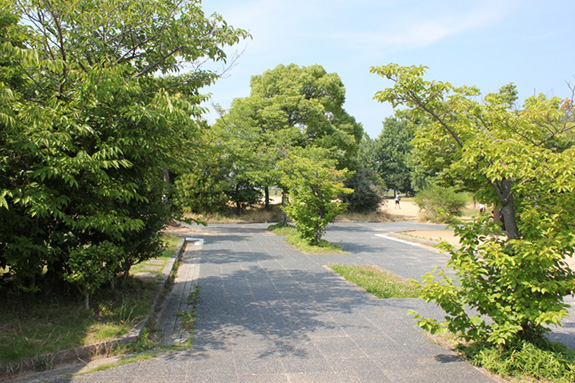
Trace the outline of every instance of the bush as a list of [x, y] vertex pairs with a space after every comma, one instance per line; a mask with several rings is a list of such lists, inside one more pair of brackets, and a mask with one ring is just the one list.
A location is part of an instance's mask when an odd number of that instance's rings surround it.
[[460, 216], [462, 210], [468, 202], [467, 194], [458, 192], [454, 187], [444, 187], [433, 184], [415, 196], [415, 201], [420, 209], [422, 218], [433, 222], [451, 222], [455, 217]]
[[350, 212], [365, 213], [377, 211], [383, 199], [386, 188], [384, 181], [381, 178], [373, 169], [362, 167], [360, 167], [352, 177], [345, 182], [345, 186], [354, 190], [353, 193], [342, 196], [342, 200], [348, 204], [347, 210]]
[[523, 341], [509, 348], [504, 348], [477, 343], [461, 348], [472, 364], [483, 367], [497, 374], [507, 377], [511, 376], [515, 379], [560, 382], [575, 382], [575, 352], [563, 344], [554, 342], [542, 342], [542, 345]]
[[[572, 293], [575, 280], [575, 274], [564, 260], [565, 252], [572, 253], [572, 239], [568, 241], [551, 228], [546, 236], [538, 240], [509, 242], [499, 235], [500, 229], [496, 223], [488, 222], [488, 217], [482, 217], [473, 222], [455, 225], [455, 234], [460, 238], [461, 246], [456, 249], [448, 245], [451, 255], [446, 268], [439, 268], [423, 276], [423, 299], [437, 303], [446, 313], [442, 322], [416, 315], [417, 323], [423, 328], [434, 332], [446, 329], [469, 342], [479, 342], [491, 346], [511, 347], [520, 342], [541, 342], [550, 325], [560, 325], [562, 319], [568, 315], [568, 305], [563, 301], [563, 297]], [[455, 271], [456, 277], [449, 276], [447, 269]]]

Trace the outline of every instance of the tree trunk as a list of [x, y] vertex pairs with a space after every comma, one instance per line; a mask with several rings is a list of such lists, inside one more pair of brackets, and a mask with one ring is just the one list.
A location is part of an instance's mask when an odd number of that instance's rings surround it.
[[[162, 165], [163, 179], [166, 184], [167, 184], [170, 182], [170, 178], [169, 171], [165, 165]], [[168, 199], [168, 185], [164, 186], [164, 192], [163, 190], [162, 200], [165, 201]]]
[[[282, 198], [281, 203], [284, 208], [287, 204], [287, 198], [286, 191], [282, 189]], [[287, 224], [287, 213], [282, 208], [282, 214], [281, 221], [283, 224]]]
[[518, 227], [514, 209], [514, 203], [512, 191], [512, 182], [507, 179], [503, 179], [499, 185], [492, 183], [500, 201], [502, 207], [501, 212], [503, 219], [503, 223], [508, 239], [519, 239]]
[[[316, 244], [319, 245], [322, 237], [322, 230], [321, 223], [317, 223], [316, 232], [315, 236]], [[320, 207], [319, 215], [320, 221], [321, 222], [322, 219], [324, 214], [324, 210], [323, 207]]]
[[514, 207], [514, 201], [512, 191], [511, 181], [507, 180], [503, 180], [502, 184], [503, 184], [502, 190], [503, 194], [502, 205], [502, 212], [504, 223], [505, 229], [507, 233], [508, 239], [519, 239], [519, 236], [517, 224]]
[[270, 209], [270, 200], [269, 187], [267, 186], [264, 187], [265, 201], [265, 209], [269, 211]]

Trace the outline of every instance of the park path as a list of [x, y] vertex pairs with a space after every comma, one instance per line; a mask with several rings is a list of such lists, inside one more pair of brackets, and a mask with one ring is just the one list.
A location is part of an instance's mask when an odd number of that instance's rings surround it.
[[337, 224], [329, 227], [327, 239], [344, 247], [349, 253], [338, 255], [310, 255], [300, 253], [275, 235], [265, 232], [266, 225], [214, 225], [188, 235], [203, 240], [203, 246], [196, 242], [187, 248], [180, 267], [180, 275], [166, 300], [164, 312], [159, 321], [167, 343], [182, 343], [188, 336], [179, 323], [182, 311], [190, 310], [189, 294], [199, 285], [199, 300], [196, 305], [197, 319], [191, 350], [168, 352], [154, 358], [83, 375], [51, 376], [52, 382], [297, 382], [495, 382], [499, 380], [464, 362], [451, 352], [433, 343], [415, 324], [406, 311], [413, 309], [432, 317], [442, 316], [437, 308], [418, 299], [400, 299], [378, 300], [329, 271], [325, 266], [332, 263], [377, 265], [407, 278], [418, 278], [435, 267], [445, 264], [446, 256], [431, 249], [402, 242], [385, 237], [388, 232], [424, 228], [428, 225], [405, 222], [375, 224]]

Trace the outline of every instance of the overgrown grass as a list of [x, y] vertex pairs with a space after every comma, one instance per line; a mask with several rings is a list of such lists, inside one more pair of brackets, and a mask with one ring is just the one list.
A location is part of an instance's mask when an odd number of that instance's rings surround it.
[[343, 253], [344, 251], [341, 247], [330, 243], [324, 239], [320, 241], [319, 245], [310, 245], [306, 240], [301, 237], [293, 225], [278, 223], [271, 226], [267, 229], [280, 236], [285, 236], [284, 240], [292, 245], [302, 252], [314, 254], [326, 254]]
[[556, 342], [544, 342], [540, 345], [524, 342], [509, 348], [495, 347], [489, 347], [479, 344], [458, 347], [472, 364], [487, 369], [506, 378], [510, 378], [514, 381], [529, 382], [542, 382], [570, 383], [575, 382], [575, 351], [570, 349], [566, 345]]
[[[70, 295], [48, 296], [16, 295], [2, 292], [2, 310], [0, 310], [0, 363], [15, 363], [25, 359], [47, 353], [103, 341], [111, 340], [127, 333], [150, 312], [151, 306], [158, 289], [157, 283], [153, 280], [144, 280], [131, 278], [121, 283], [114, 289], [108, 288], [102, 289], [93, 297], [91, 310], [85, 309], [82, 301], [79, 297]], [[173, 255], [178, 241], [171, 240], [165, 254]]]
[[338, 265], [334, 264], [328, 266], [333, 270], [344, 277], [348, 281], [352, 282], [379, 298], [416, 298], [420, 296], [421, 290], [402, 278], [373, 266]]

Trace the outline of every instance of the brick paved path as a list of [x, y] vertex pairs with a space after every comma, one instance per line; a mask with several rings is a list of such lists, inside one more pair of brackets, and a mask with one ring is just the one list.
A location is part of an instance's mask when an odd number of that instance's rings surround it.
[[378, 265], [402, 276], [417, 278], [425, 272], [445, 263], [446, 257], [435, 251], [383, 238], [386, 232], [415, 228], [413, 223], [389, 224], [342, 224], [329, 227], [328, 240], [342, 245], [349, 253], [338, 255], [305, 255], [294, 249], [280, 238], [267, 232], [264, 225], [215, 225], [191, 236], [204, 238], [204, 246], [188, 247], [172, 292], [166, 301], [166, 308], [157, 324], [165, 331], [164, 342], [179, 343], [187, 339], [187, 333], [181, 329], [181, 311], [192, 310], [188, 299], [196, 284], [200, 285], [196, 327], [191, 350], [166, 353], [155, 358], [84, 375], [52, 378], [54, 382], [387, 382], [492, 382], [497, 380], [464, 362], [428, 339], [407, 313], [410, 308], [432, 316], [440, 316], [436, 308], [417, 299], [378, 300], [332, 273], [324, 265], [335, 263]]

